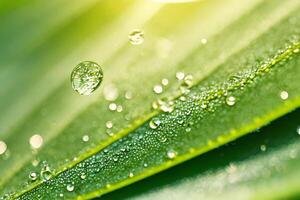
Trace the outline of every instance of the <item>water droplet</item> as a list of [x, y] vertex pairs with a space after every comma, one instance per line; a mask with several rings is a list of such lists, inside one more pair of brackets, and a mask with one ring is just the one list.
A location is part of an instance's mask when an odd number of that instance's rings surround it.
[[29, 178], [31, 181], [35, 181], [37, 178], [37, 173], [35, 172], [30, 172], [29, 174]]
[[207, 43], [207, 39], [206, 38], [202, 38], [201, 41], [202, 44], [206, 44]]
[[102, 81], [103, 77], [103, 72], [101, 68], [97, 63], [89, 61], [85, 61], [80, 63], [73, 69], [73, 70], [71, 74], [71, 81], [73, 89], [79, 93], [81, 95], [89, 95], [91, 94], [98, 88]]
[[106, 123], [106, 127], [109, 129], [111, 129], [113, 126], [113, 122], [111, 121], [107, 121]]
[[86, 174], [85, 173], [81, 173], [80, 177], [81, 179], [85, 179], [86, 178]]
[[119, 94], [119, 92], [117, 88], [112, 84], [107, 84], [104, 88], [103, 92], [104, 94], [104, 98], [109, 101], [114, 101], [118, 98]]
[[281, 91], [280, 94], [280, 98], [283, 100], [287, 100], [289, 96], [288, 92], [286, 91]]
[[167, 153], [167, 157], [171, 159], [173, 159], [177, 156], [177, 152], [173, 150], [169, 150]]
[[131, 178], [135, 175], [131, 172], [129, 174], [130, 179]]
[[74, 185], [72, 184], [68, 184], [66, 187], [67, 191], [71, 192], [72, 191], [74, 190]]
[[165, 78], [163, 79], [162, 79], [161, 83], [163, 84], [161, 85], [167, 86], [169, 82], [169, 80]]
[[266, 147], [267, 149], [266, 145], [261, 145], [260, 148], [260, 150], [264, 152], [265, 150], [266, 152]]
[[298, 53], [299, 51], [298, 47], [297, 49], [294, 49], [293, 51], [294, 53]]
[[176, 78], [179, 80], [183, 80], [185, 76], [184, 72], [177, 72], [176, 74]]
[[88, 135], [84, 135], [82, 138], [82, 139], [84, 142], [88, 142], [89, 140], [89, 136]]
[[182, 101], [186, 101], [186, 97], [184, 96], [180, 96], [179, 100], [180, 99]]
[[36, 134], [32, 136], [31, 137], [29, 141], [30, 144], [33, 149], [37, 149], [41, 147], [43, 144], [43, 139], [41, 135]]
[[157, 94], [161, 94], [163, 91], [163, 89], [161, 85], [156, 85], [153, 87], [153, 91]]
[[138, 29], [134, 29], [129, 35], [129, 40], [132, 45], [139, 45], [143, 43], [144, 41], [144, 35], [143, 31], [142, 31]]
[[115, 156], [113, 159], [114, 162], [117, 162], [118, 160], [117, 156], [116, 158]]
[[109, 110], [114, 111], [117, 109], [117, 104], [113, 103], [110, 103], [109, 106]]
[[48, 181], [52, 176], [52, 173], [50, 167], [46, 164], [45, 163], [42, 169], [40, 174], [42, 178], [44, 181]]
[[183, 82], [185, 86], [190, 87], [192, 86], [193, 80], [193, 76], [189, 74], [190, 75], [185, 76], [184, 81], [185, 82]]
[[190, 132], [191, 130], [190, 126], [189, 128], [188, 126], [185, 130], [186, 132]]
[[133, 95], [131, 91], [126, 91], [125, 96], [125, 98], [129, 100], [132, 99]]
[[297, 132], [300, 136], [300, 126], [298, 126], [297, 128]]
[[122, 112], [123, 110], [123, 106], [122, 105], [118, 105], [117, 108], [117, 112]]
[[39, 160], [35, 159], [33, 161], [32, 159], [32, 164], [34, 167], [38, 166], [39, 162]]
[[65, 196], [61, 193], [58, 195], [61, 197]]
[[145, 163], [143, 165], [145, 168], [149, 166], [147, 165], [149, 164]]
[[150, 128], [152, 129], [156, 129], [161, 123], [162, 122], [158, 119], [152, 119], [149, 123]]
[[226, 104], [230, 106], [233, 106], [236, 102], [236, 98], [234, 96], [230, 96], [226, 98]]
[[0, 141], [0, 155], [4, 154], [6, 152], [7, 148], [7, 146], [5, 142], [4, 141]]

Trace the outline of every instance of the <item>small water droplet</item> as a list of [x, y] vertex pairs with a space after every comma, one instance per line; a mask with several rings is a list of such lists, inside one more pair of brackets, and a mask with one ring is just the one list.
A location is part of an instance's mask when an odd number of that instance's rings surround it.
[[185, 130], [186, 132], [190, 132], [191, 130], [190, 126], [189, 128], [188, 126]]
[[226, 98], [226, 104], [230, 106], [233, 106], [236, 102], [236, 98], [234, 96], [230, 96]]
[[193, 82], [193, 76], [189, 74], [190, 75], [185, 76], [184, 81], [185, 82], [183, 82], [185, 86], [190, 87], [192, 86]]
[[81, 173], [80, 177], [81, 179], [85, 179], [86, 178], [86, 174], [85, 173]]
[[4, 141], [0, 141], [0, 155], [4, 154], [6, 152], [7, 148], [7, 146], [5, 142]]
[[176, 78], [179, 80], [183, 80], [185, 76], [184, 72], [177, 72], [176, 74]]
[[60, 193], [59, 196], [62, 197], [65, 195], [62, 193]]
[[117, 112], [122, 112], [123, 110], [123, 106], [122, 105], [118, 105], [117, 108]]
[[163, 89], [161, 85], [156, 85], [153, 87], [153, 91], [157, 94], [161, 94], [163, 91]]
[[66, 187], [67, 191], [71, 192], [72, 191], [74, 190], [74, 185], [72, 184], [68, 184]]
[[129, 174], [130, 179], [131, 178], [135, 175], [131, 172]]
[[100, 85], [103, 79], [103, 72], [101, 68], [97, 63], [89, 61], [86, 61], [79, 63], [73, 70], [71, 74], [71, 81], [73, 89], [76, 91], [81, 95], [89, 95], [93, 93]]
[[288, 92], [286, 91], [281, 91], [280, 94], [280, 98], [283, 100], [287, 100], [289, 96]]
[[206, 38], [202, 38], [201, 41], [202, 44], [206, 44], [207, 43], [207, 39]]
[[161, 85], [167, 86], [169, 82], [169, 80], [165, 78], [163, 79], [162, 79], [161, 83], [163, 84]]
[[107, 121], [106, 123], [106, 127], [109, 129], [111, 129], [113, 126], [113, 122], [111, 121]]
[[294, 49], [293, 51], [294, 53], [298, 53], [299, 51], [298, 47], [297, 49]]
[[147, 165], [149, 164], [145, 163], [143, 165], [145, 168], [149, 166]]
[[41, 135], [36, 134], [32, 136], [31, 136], [29, 140], [29, 142], [31, 146], [33, 149], [37, 149], [41, 147], [43, 144], [43, 139]]
[[118, 98], [119, 94], [119, 92], [117, 88], [112, 84], [109, 84], [105, 85], [103, 92], [104, 96], [104, 98], [108, 101], [114, 101]]
[[264, 152], [265, 150], [266, 152], [266, 147], [267, 149], [266, 145], [261, 145], [260, 148], [260, 150]]
[[129, 35], [129, 40], [132, 45], [139, 45], [143, 43], [144, 41], [144, 32], [138, 29], [134, 29]]
[[82, 138], [82, 139], [84, 142], [88, 142], [89, 140], [89, 136], [88, 135], [84, 135]]
[[161, 123], [162, 122], [158, 119], [152, 119], [149, 123], [150, 128], [152, 129], [156, 129]]
[[125, 96], [126, 99], [128, 100], [132, 99], [133, 95], [131, 91], [126, 91]]
[[179, 100], [180, 99], [182, 101], [186, 101], [186, 97], [184, 96], [180, 96]]
[[297, 132], [300, 136], [300, 126], [298, 126], [297, 128]]
[[173, 150], [169, 150], [167, 153], [167, 157], [171, 159], [173, 159], [177, 156], [177, 152]]
[[109, 106], [109, 110], [114, 111], [117, 109], [117, 104], [115, 103], [110, 103]]
[[30, 172], [29, 174], [29, 178], [31, 181], [35, 181], [37, 178], [37, 173], [35, 172]]
[[40, 173], [41, 177], [42, 177], [43, 181], [47, 181], [52, 177], [52, 173], [50, 167], [46, 164], [45, 163]]
[[117, 162], [118, 160], [117, 156], [116, 158], [115, 156], [113, 159], [114, 162]]

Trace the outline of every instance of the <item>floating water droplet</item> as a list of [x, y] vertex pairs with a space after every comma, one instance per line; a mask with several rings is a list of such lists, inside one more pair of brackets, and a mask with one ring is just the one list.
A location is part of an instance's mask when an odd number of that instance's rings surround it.
[[202, 38], [201, 41], [202, 44], [206, 44], [207, 43], [207, 39], [206, 38]]
[[101, 68], [97, 63], [89, 61], [85, 61], [80, 63], [73, 69], [73, 70], [71, 74], [71, 81], [73, 89], [79, 93], [81, 95], [89, 95], [91, 94], [98, 88], [102, 81], [103, 77], [103, 72]]
[[7, 148], [7, 146], [5, 142], [4, 141], [0, 141], [0, 155], [4, 154], [6, 152]]
[[177, 156], [177, 152], [173, 150], [169, 150], [167, 153], [167, 157], [171, 159], [173, 159]]
[[106, 123], [106, 127], [109, 129], [111, 129], [113, 126], [113, 122], [111, 121], [107, 121]]
[[266, 145], [261, 145], [260, 148], [260, 150], [264, 152], [265, 150], [266, 152]]
[[169, 82], [169, 80], [165, 78], [163, 79], [162, 79], [161, 83], [163, 84], [161, 85], [167, 86]]
[[71, 192], [72, 191], [74, 190], [74, 185], [72, 184], [68, 184], [66, 187], [67, 191]]
[[110, 103], [109, 106], [109, 110], [114, 111], [117, 109], [117, 104], [113, 103]]
[[129, 35], [129, 40], [132, 45], [139, 45], [143, 43], [144, 41], [144, 32], [138, 29], [134, 29]]
[[230, 106], [233, 106], [236, 102], [236, 98], [234, 96], [230, 96], [226, 98], [226, 104]]
[[177, 72], [176, 74], [176, 78], [179, 80], [183, 80], [185, 76], [184, 72]]
[[289, 96], [288, 92], [286, 91], [281, 91], [280, 94], [280, 98], [283, 100], [287, 100]]
[[130, 179], [131, 178], [135, 175], [131, 172], [129, 174]]
[[152, 119], [149, 123], [150, 128], [152, 129], [156, 129], [161, 123], [162, 122], [158, 119]]
[[29, 174], [29, 178], [31, 181], [35, 181], [37, 178], [37, 173], [35, 172], [30, 172]]
[[81, 179], [85, 179], [86, 178], [86, 174], [85, 173], [81, 173], [80, 177]]
[[84, 142], [88, 142], [89, 140], [89, 136], [88, 135], [84, 135], [82, 138], [82, 139]]
[[42, 169], [40, 174], [43, 180], [43, 181], [47, 181], [52, 177], [52, 173], [50, 167], [46, 164], [45, 163]]
[[156, 85], [153, 87], [153, 91], [157, 94], [161, 94], [163, 91], [163, 89], [161, 85]]
[[41, 135], [36, 134], [32, 136], [31, 135], [29, 142], [31, 146], [33, 149], [37, 149], [41, 147], [43, 144], [43, 139]]

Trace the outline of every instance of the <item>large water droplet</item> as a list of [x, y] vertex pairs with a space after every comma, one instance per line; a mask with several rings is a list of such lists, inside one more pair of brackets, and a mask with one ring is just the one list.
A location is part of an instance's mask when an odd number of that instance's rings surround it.
[[98, 88], [102, 81], [103, 77], [103, 72], [101, 68], [97, 63], [89, 61], [85, 61], [80, 63], [73, 69], [71, 76], [71, 81], [73, 89], [79, 93], [81, 95], [89, 95], [91, 94]]
[[144, 41], [144, 35], [143, 31], [142, 31], [138, 29], [134, 29], [129, 35], [129, 40], [131, 44], [135, 45], [139, 45], [143, 43]]

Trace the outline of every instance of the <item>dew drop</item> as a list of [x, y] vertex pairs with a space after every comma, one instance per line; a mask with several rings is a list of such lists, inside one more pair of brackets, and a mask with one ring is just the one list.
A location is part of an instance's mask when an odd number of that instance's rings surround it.
[[300, 126], [298, 126], [297, 128], [297, 132], [300, 136]]
[[107, 121], [106, 123], [106, 127], [109, 129], [111, 129], [113, 126], [113, 122], [111, 121]]
[[293, 51], [294, 53], [298, 53], [299, 51], [298, 47], [297, 49], [294, 49]]
[[192, 86], [193, 80], [193, 76], [189, 74], [190, 75], [185, 76], [184, 81], [184, 85], [188, 87]]
[[202, 44], [206, 44], [207, 43], [207, 39], [206, 38], [202, 38], [201, 41]]
[[119, 92], [117, 88], [112, 84], [107, 84], [104, 88], [103, 92], [104, 96], [105, 99], [109, 101], [114, 101], [118, 98], [119, 94]]
[[131, 178], [135, 175], [131, 172], [129, 174], [130, 179]]
[[126, 91], [125, 96], [126, 99], [128, 100], [132, 99], [133, 95], [131, 91]]
[[145, 163], [143, 165], [145, 168], [149, 166], [147, 165], [149, 164]]
[[158, 119], [152, 119], [149, 123], [150, 128], [152, 129], [156, 129], [161, 123], [162, 122]]
[[129, 35], [129, 40], [132, 45], [139, 45], [143, 43], [144, 41], [144, 32], [138, 29], [134, 29]]
[[173, 159], [177, 156], [177, 152], [173, 150], [169, 150], [167, 153], [167, 157], [171, 159]]
[[117, 156], [116, 158], [115, 156], [113, 159], [114, 162], [117, 162], [118, 160]]
[[46, 164], [45, 163], [42, 169], [40, 174], [43, 180], [43, 181], [47, 181], [52, 177], [52, 173], [50, 167]]
[[226, 98], [226, 104], [230, 106], [233, 106], [236, 102], [236, 98], [234, 96], [230, 96]]
[[35, 149], [39, 149], [43, 144], [43, 139], [41, 135], [36, 134], [32, 136], [31, 136], [29, 140], [29, 142], [32, 148]]
[[58, 195], [61, 197], [65, 196], [61, 193]]
[[163, 84], [161, 85], [167, 86], [169, 84], [169, 80], [165, 78], [163, 79], [162, 79], [161, 83]]
[[6, 152], [7, 148], [7, 146], [5, 142], [4, 141], [0, 141], [0, 155], [4, 154]]
[[153, 87], [153, 91], [157, 94], [161, 94], [163, 91], [163, 89], [161, 85], [156, 85]]
[[29, 174], [29, 178], [31, 181], [35, 181], [37, 178], [37, 173], [35, 172], [30, 172]]
[[81, 179], [85, 179], [86, 178], [86, 174], [85, 173], [81, 173], [80, 177]]
[[117, 112], [119, 112], [119, 113], [123, 111], [123, 106], [122, 105], [118, 105], [117, 108]]
[[114, 111], [117, 109], [117, 104], [113, 103], [110, 103], [109, 106], [109, 110]]
[[35, 167], [37, 167], [39, 163], [39, 160], [35, 159], [33, 160], [32, 161], [32, 165]]
[[84, 135], [82, 138], [82, 139], [84, 142], [88, 142], [89, 140], [89, 136], [88, 135]]
[[190, 126], [189, 128], [188, 126], [185, 130], [186, 132], [190, 132], [191, 130]]
[[100, 85], [103, 79], [103, 72], [101, 68], [97, 63], [89, 61], [85, 61], [80, 63], [73, 69], [73, 70], [71, 74], [71, 81], [73, 89], [81, 95], [89, 95], [93, 93]]
[[72, 184], [68, 184], [66, 187], [67, 191], [72, 192], [74, 189], [74, 185]]
[[176, 74], [176, 78], [179, 80], [183, 80], [185, 76], [184, 72], [177, 72]]
[[267, 148], [266, 145], [261, 145], [260, 148], [260, 150], [264, 152], [264, 150], [265, 152]]
[[283, 100], [287, 100], [289, 96], [288, 92], [286, 91], [281, 91], [280, 94], [280, 98]]

